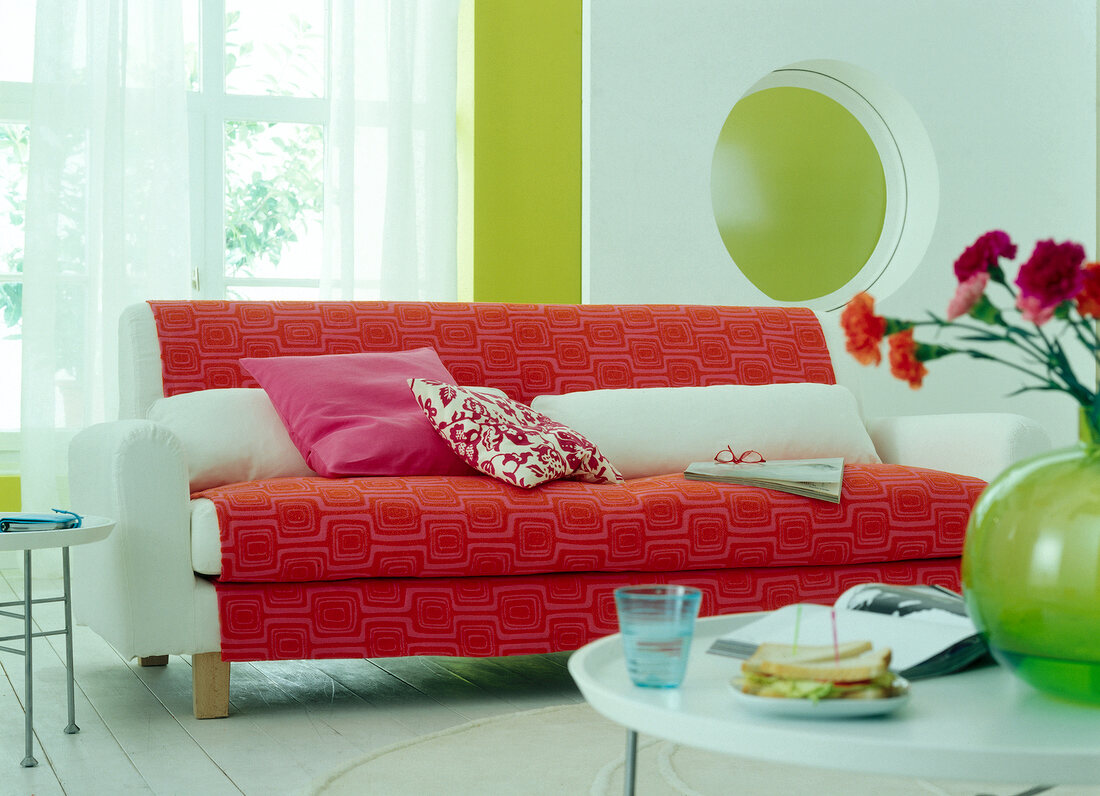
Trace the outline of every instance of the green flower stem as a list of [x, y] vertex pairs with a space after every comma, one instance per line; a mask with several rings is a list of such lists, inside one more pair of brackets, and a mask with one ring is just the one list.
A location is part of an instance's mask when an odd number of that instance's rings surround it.
[[893, 318], [883, 317], [886, 324], [884, 333], [884, 337], [888, 337], [915, 327], [922, 324], [916, 322]]
[[1094, 318], [1086, 319], [1082, 316], [1082, 327], [1088, 330], [1088, 334], [1093, 349], [1100, 348], [1100, 321]]
[[[915, 322], [911, 325], [918, 326], [935, 326], [942, 329], [954, 328], [989, 336], [994, 339], [1015, 345], [1037, 362], [1049, 366], [1050, 360], [1050, 354], [1034, 343], [1029, 332], [1013, 326], [1004, 325], [1005, 333], [999, 335], [989, 328], [976, 326], [956, 321], [950, 322], [929, 313], [932, 320]], [[1010, 335], [1014, 332], [1022, 336], [1018, 339]]]
[[[1030, 344], [1033, 334], [1043, 340], [1046, 347], [1046, 352], [1038, 346], [1034, 346], [1033, 350], [1037, 352], [1041, 358], [1047, 359], [1054, 354], [1053, 346], [1037, 323], [1035, 334], [1001, 321], [1007, 330], [1015, 332], [1021, 336], [1020, 343], [1026, 342]], [[1002, 287], [1012, 300], [1012, 305], [1016, 306], [1017, 293], [1006, 280], [1003, 273], [997, 265], [990, 269], [991, 279]], [[1076, 377], [1072, 379], [1076, 384]]]
[[[1092, 401], [1093, 394], [1079, 382], [1060, 344], [1049, 338], [1038, 325], [1034, 333], [1003, 323], [1004, 334], [997, 334], [989, 328], [976, 326], [956, 321], [951, 323], [929, 312], [930, 320], [913, 322], [910, 326], [934, 326], [941, 329], [951, 327], [980, 334], [1015, 345], [1037, 363], [1046, 366], [1048, 376], [1044, 378], [1025, 368], [988, 354], [970, 349], [955, 349], [962, 353], [967, 353], [976, 358], [993, 360], [1017, 369], [1047, 384], [1066, 391], [1083, 405]], [[1076, 331], [1080, 332], [1078, 324], [1070, 322]], [[1034, 341], [1035, 336], [1042, 340], [1043, 346]], [[1060, 380], [1062, 385], [1058, 386], [1054, 379]]]
[[[1049, 337], [1040, 326], [1036, 325], [1036, 332], [1046, 345], [1049, 356], [1048, 370], [1056, 372], [1066, 385], [1066, 390], [1079, 402], [1083, 405], [1091, 403], [1093, 399], [1093, 393], [1083, 386], [1078, 380], [1059, 341]], [[1076, 330], [1078, 325], [1071, 321], [1066, 321]]]
[[940, 358], [954, 354], [963, 354], [971, 357], [1000, 363], [1019, 371], [1039, 381], [1058, 389], [1064, 389], [1049, 379], [1038, 373], [1023, 366], [976, 349], [956, 348], [938, 345], [918, 344], [918, 350], [923, 356], [918, 357], [923, 361]]
[[[954, 349], [955, 352], [967, 354], [973, 358], [981, 359], [1000, 363], [1025, 374], [1051, 388], [1067, 391], [1080, 400], [1074, 390], [1067, 384], [1063, 386], [1056, 384], [1049, 376], [1045, 377], [1023, 366], [987, 353], [973, 349]], [[1060, 376], [1062, 374], [1054, 374]]]
[[[1055, 389], [1067, 392], [1082, 405], [1091, 404], [1094, 396], [1082, 387], [1069, 370], [1069, 377], [1051, 364], [1051, 360], [1047, 358], [1039, 359], [1040, 363], [1047, 365], [1049, 373], [1045, 376], [1024, 366], [979, 350], [966, 348], [953, 348], [945, 346], [929, 346], [922, 344], [927, 351], [922, 352], [930, 355], [923, 357], [922, 361], [947, 356], [954, 353], [964, 354], [974, 358], [1001, 363], [1026, 375], [1045, 385], [1045, 389]], [[1061, 380], [1061, 385], [1050, 377], [1052, 376]], [[917, 322], [926, 326], [928, 322]]]
[[1052, 348], [1052, 352], [1057, 359], [1057, 370], [1070, 387], [1071, 394], [1082, 404], [1091, 403], [1094, 394], [1081, 384], [1076, 377], [1060, 343], [1054, 340]]
[[[1079, 342], [1087, 348], [1096, 352], [1098, 347], [1098, 341], [1095, 326], [1087, 321], [1082, 317], [1080, 322], [1073, 320], [1066, 321], [1072, 328]], [[1088, 330], [1090, 335], [1086, 336], [1085, 330]]]

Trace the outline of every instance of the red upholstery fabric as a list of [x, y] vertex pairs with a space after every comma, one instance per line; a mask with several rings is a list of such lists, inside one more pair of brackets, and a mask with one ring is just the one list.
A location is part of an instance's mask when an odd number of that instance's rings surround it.
[[[606, 486], [560, 481], [525, 491], [481, 476], [349, 479], [285, 478], [207, 490], [223, 528], [223, 577], [217, 583], [224, 660], [296, 659], [424, 654], [500, 655], [572, 649], [617, 629], [612, 590], [626, 583], [675, 581], [704, 589], [703, 614], [775, 608], [799, 600], [830, 602], [848, 586], [867, 581], [932, 582], [958, 589], [958, 557], [967, 519], [982, 484], [978, 480], [909, 468], [851, 465], [839, 506], [744, 487], [688, 482], [676, 474]], [[238, 362], [243, 357], [353, 353], [432, 347], [459, 384], [496, 387], [525, 404], [537, 395], [603, 388], [806, 382], [836, 383], [824, 336], [815, 315], [805, 309], [691, 306], [521, 305], [401, 302], [268, 302], [150, 301], [159, 336], [165, 396], [202, 389], [257, 386]]]
[[229, 661], [446, 655], [477, 656], [541, 653], [575, 649], [593, 639], [618, 631], [612, 589], [630, 583], [672, 582], [701, 587], [703, 594], [702, 615], [771, 609], [799, 601], [830, 603], [849, 586], [864, 582], [931, 583], [959, 589], [958, 560], [802, 569], [791, 567], [681, 573], [596, 573], [450, 579], [380, 579], [298, 584], [220, 584], [217, 592], [222, 632], [222, 658]]
[[834, 504], [765, 489], [687, 480], [678, 474], [630, 480], [620, 485], [595, 485], [559, 480], [529, 491], [484, 477], [430, 477], [350, 479], [286, 478], [230, 485], [196, 494], [214, 501], [222, 531], [222, 581], [303, 582], [368, 577], [460, 577], [608, 571], [664, 572], [732, 567], [829, 566], [960, 556], [969, 511], [985, 483], [980, 479], [897, 465], [846, 465], [841, 503]]
[[394, 351], [425, 346], [432, 347], [460, 385], [496, 387], [525, 404], [538, 395], [601, 388], [809, 382], [836, 383], [829, 354], [817, 317], [806, 309], [670, 305], [516, 305], [485, 303], [152, 301], [151, 305], [160, 341], [165, 397], [200, 389], [257, 386], [237, 361], [243, 357]]

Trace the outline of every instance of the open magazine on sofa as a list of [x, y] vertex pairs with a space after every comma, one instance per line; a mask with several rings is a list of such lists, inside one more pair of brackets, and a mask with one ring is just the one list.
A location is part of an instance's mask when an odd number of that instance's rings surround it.
[[969, 618], [961, 596], [939, 586], [905, 586], [865, 582], [842, 593], [832, 606], [804, 603], [785, 606], [716, 640], [707, 652], [735, 657], [748, 657], [757, 644], [766, 642], [800, 644], [833, 644], [835, 611], [836, 638], [840, 641], [869, 640], [876, 646], [889, 646], [892, 651], [891, 669], [908, 679], [937, 676], [959, 671], [981, 660], [990, 660], [987, 646]]
[[835, 503], [840, 503], [843, 473], [843, 457], [766, 461], [745, 463], [725, 463], [714, 461], [692, 462], [684, 471], [685, 478], [692, 480], [702, 480], [767, 488]]

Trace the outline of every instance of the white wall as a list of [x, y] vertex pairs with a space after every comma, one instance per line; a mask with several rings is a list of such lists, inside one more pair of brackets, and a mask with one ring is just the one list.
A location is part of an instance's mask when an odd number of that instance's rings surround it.
[[[710, 201], [709, 175], [714, 143], [731, 107], [753, 83], [776, 68], [808, 59], [837, 59], [876, 73], [908, 100], [927, 128], [939, 165], [940, 203], [937, 223], [923, 264], [892, 296], [880, 296], [879, 309], [889, 315], [917, 317], [927, 310], [944, 311], [955, 285], [951, 264], [964, 247], [989, 228], [1004, 228], [1021, 247], [1021, 262], [1039, 238], [1076, 239], [1096, 258], [1096, 10], [1094, 0], [907, 0], [900, 2], [877, 0], [585, 0], [584, 300], [598, 302], [768, 303], [733, 266], [715, 227]], [[1036, 417], [1060, 444], [1075, 437], [1076, 412], [1068, 397], [1035, 394], [1005, 398], [1021, 382], [1004, 366], [953, 358], [932, 363], [923, 388], [916, 392], [890, 377], [886, 367], [858, 370], [866, 410], [873, 415], [979, 410], [1015, 411]]]

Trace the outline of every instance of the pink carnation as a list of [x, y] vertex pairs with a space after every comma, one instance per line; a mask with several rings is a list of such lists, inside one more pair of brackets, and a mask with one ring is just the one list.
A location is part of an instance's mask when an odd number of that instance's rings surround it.
[[999, 257], [1015, 258], [1017, 249], [1005, 231], [995, 230], [986, 233], [981, 236], [959, 256], [954, 265], [954, 270], [959, 283], [964, 282], [977, 273], [986, 273], [993, 266], [997, 266]]
[[1044, 306], [1037, 297], [1020, 295], [1017, 300], [1016, 306], [1021, 313], [1024, 320], [1032, 322], [1038, 326], [1043, 324], [1050, 320], [1053, 316], [1056, 305]]
[[961, 316], [967, 314], [974, 305], [982, 296], [989, 280], [989, 274], [983, 271], [975, 273], [964, 281], [960, 282], [953, 297], [950, 302], [947, 309], [947, 320], [952, 321]]
[[1028, 312], [1038, 317], [1042, 312], [1076, 296], [1084, 286], [1084, 276], [1080, 268], [1086, 256], [1083, 247], [1076, 243], [1068, 242], [1057, 244], [1051, 239], [1038, 242], [1030, 258], [1020, 269], [1015, 282], [1022, 292], [1017, 305], [1027, 318]]

